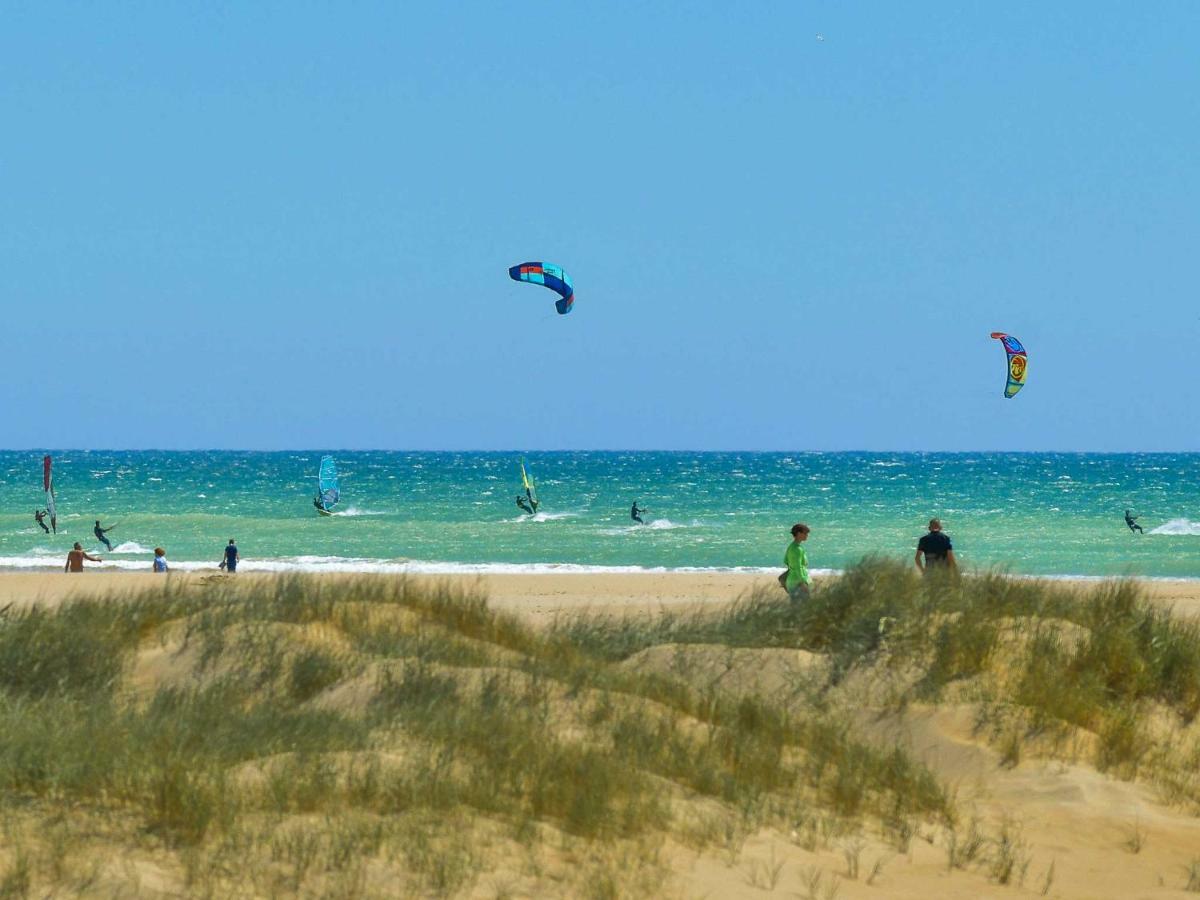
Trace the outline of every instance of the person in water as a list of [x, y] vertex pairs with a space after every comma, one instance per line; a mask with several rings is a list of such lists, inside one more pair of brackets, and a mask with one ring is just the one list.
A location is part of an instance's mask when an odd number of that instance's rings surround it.
[[317, 495], [313, 500], [313, 504], [316, 509], [320, 512], [326, 511], [320, 495]]
[[808, 571], [807, 554], [803, 545], [810, 533], [810, 527], [803, 523], [797, 523], [792, 526], [791, 532], [793, 540], [786, 549], [784, 562], [787, 569], [780, 577], [780, 581], [794, 603], [809, 598], [811, 590], [811, 577]]
[[48, 512], [38, 509], [34, 514], [36, 523], [40, 526], [45, 533], [49, 534], [50, 530], [46, 525], [44, 520]]
[[75, 542], [71, 551], [69, 551], [66, 562], [64, 566], [64, 572], [73, 573], [80, 573], [84, 571], [84, 560], [98, 562], [102, 562], [102, 558], [94, 557], [84, 551], [80, 542]]
[[526, 513], [532, 515], [534, 514], [534, 509], [530, 506], [525, 497], [517, 495], [516, 500], [516, 504]]
[[235, 573], [240, 562], [240, 555], [234, 538], [230, 540], [224, 551], [223, 558], [218, 567], [230, 573]]
[[934, 518], [929, 521], [927, 534], [920, 539], [914, 558], [915, 565], [924, 576], [934, 570], [944, 568], [952, 572], [957, 570], [956, 560], [950, 538], [942, 532], [940, 519]]
[[632, 519], [640, 524], [645, 524], [643, 519], [641, 517], [641, 513], [648, 511], [644, 508], [639, 508], [637, 501], [634, 501], [630, 514]]
[[168, 572], [168, 564], [165, 558], [165, 550], [159, 546], [154, 549], [153, 572], [158, 573], [164, 573]]
[[1126, 508], [1124, 516], [1125, 521], [1131, 532], [1135, 531], [1144, 534], [1144, 529], [1139, 525], [1135, 523], [1139, 517], [1131, 516], [1131, 510], [1127, 509]]
[[99, 520], [96, 520], [93, 531], [98, 540], [104, 544], [109, 552], [112, 552], [112, 547], [111, 542], [107, 539], [106, 534], [109, 530], [110, 532], [114, 526], [110, 526], [109, 528], [102, 528]]

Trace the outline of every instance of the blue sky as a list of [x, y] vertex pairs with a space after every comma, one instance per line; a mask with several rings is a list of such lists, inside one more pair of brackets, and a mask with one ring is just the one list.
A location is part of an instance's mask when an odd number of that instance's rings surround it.
[[[3, 253], [5, 447], [486, 448], [1198, 450], [1196, 248], [1200, 243], [1200, 5], [1193, 3], [792, 3], [319, 4], [39, 4], [5, 11], [0, 102], [7, 137], [0, 149], [0, 247]], [[506, 267], [529, 258], [560, 262], [576, 281], [575, 312], [555, 317], [549, 292], [508, 281]], [[1004, 355], [989, 331], [1015, 333], [1030, 349], [1030, 383], [1018, 398], [1003, 399]]]

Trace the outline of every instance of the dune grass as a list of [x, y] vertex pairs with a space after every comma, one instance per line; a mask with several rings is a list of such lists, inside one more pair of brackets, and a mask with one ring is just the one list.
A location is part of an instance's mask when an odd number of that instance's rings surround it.
[[[0, 624], [0, 805], [11, 840], [0, 854], [0, 875], [14, 897], [87, 885], [102, 892], [127, 890], [133, 859], [150, 866], [182, 890], [200, 895], [294, 892], [348, 896], [454, 895], [488, 874], [519, 893], [555, 884], [557, 892], [599, 896], [656, 895], [669, 874], [656, 849], [667, 836], [698, 848], [718, 847], [761, 827], [847, 829], [865, 821], [954, 820], [952, 799], [932, 775], [897, 749], [878, 750], [854, 739], [846, 725], [817, 714], [796, 715], [766, 698], [717, 696], [668, 675], [630, 672], [589, 641], [560, 631], [540, 632], [489, 608], [483, 598], [394, 579], [337, 580], [295, 578], [170, 583], [125, 601], [82, 600], [51, 610], [10, 611]], [[46, 837], [55, 821], [73, 823], [55, 851]]]
[[1194, 774], [1200, 746], [1177, 746], [1176, 739], [1200, 714], [1200, 621], [1181, 618], [1147, 600], [1133, 581], [1103, 582], [1088, 590], [1053, 582], [1010, 578], [994, 573], [962, 578], [922, 578], [901, 563], [868, 558], [822, 588], [807, 602], [793, 607], [777, 593], [758, 593], [718, 612], [665, 613], [652, 619], [574, 619], [558, 623], [558, 632], [601, 658], [615, 662], [662, 643], [797, 648], [826, 654], [831, 664], [823, 690], [826, 694], [856, 670], [887, 668], [906, 674], [908, 686], [893, 697], [891, 703], [930, 702], [966, 697], [984, 704], [983, 726], [990, 724], [1008, 762], [1018, 764], [1026, 742], [1051, 737], [1053, 746], [1064, 746], [1066, 732], [1084, 732], [1092, 738], [1090, 761], [1101, 769], [1129, 779], [1147, 770], [1171, 800], [1200, 809], [1200, 782]]

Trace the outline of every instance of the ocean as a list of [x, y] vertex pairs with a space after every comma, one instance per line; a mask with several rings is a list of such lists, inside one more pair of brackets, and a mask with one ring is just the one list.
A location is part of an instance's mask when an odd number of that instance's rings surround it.
[[[45, 536], [33, 521], [33, 509], [43, 505], [41, 451], [0, 452], [0, 570], [60, 567], [73, 540], [95, 553], [102, 549], [91, 533], [95, 518], [112, 525], [113, 553], [102, 552], [106, 566], [148, 570], [154, 546], [163, 546], [174, 569], [214, 568], [229, 537], [237, 539], [246, 570], [441, 572], [705, 570], [780, 570], [792, 523], [803, 520], [813, 528], [806, 548], [815, 570], [838, 570], [870, 553], [909, 560], [930, 516], [941, 517], [963, 567], [1033, 575], [1200, 578], [1200, 454], [1158, 454], [525, 452], [542, 503], [537, 517], [525, 516], [514, 503], [520, 484], [517, 452], [334, 452], [341, 472], [342, 502], [333, 517], [319, 517], [312, 506], [321, 451], [260, 452], [53, 451], [59, 535]], [[1125, 508], [1132, 508], [1146, 534], [1132, 534], [1122, 519]], [[629, 519], [634, 500], [647, 508], [644, 527]]]

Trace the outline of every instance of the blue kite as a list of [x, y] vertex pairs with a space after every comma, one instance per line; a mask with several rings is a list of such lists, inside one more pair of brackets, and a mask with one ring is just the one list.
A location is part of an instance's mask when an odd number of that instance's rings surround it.
[[544, 262], [526, 262], [509, 268], [509, 275], [513, 280], [542, 285], [556, 292], [561, 298], [555, 302], [555, 308], [560, 315], [564, 315], [571, 311], [575, 299], [572, 282], [569, 275], [559, 266]]

